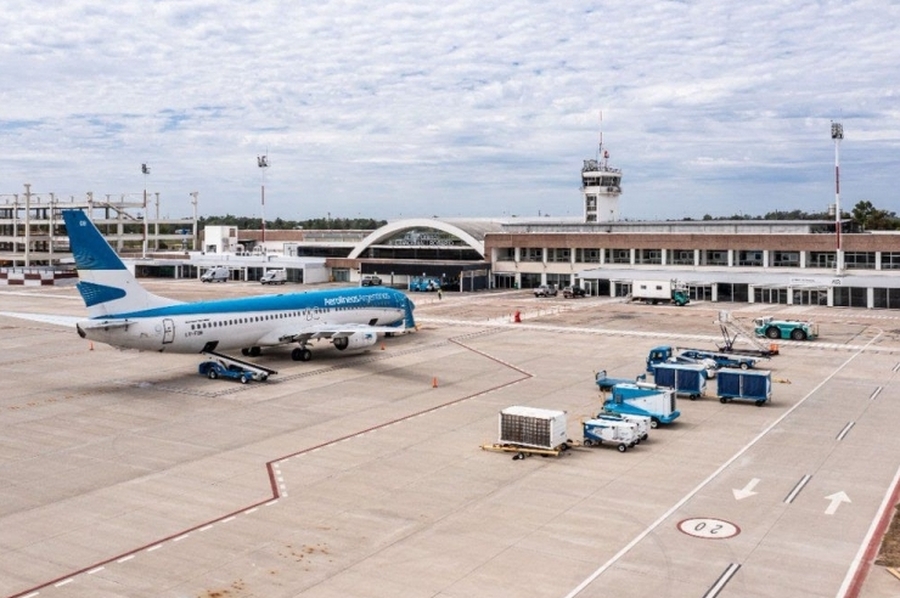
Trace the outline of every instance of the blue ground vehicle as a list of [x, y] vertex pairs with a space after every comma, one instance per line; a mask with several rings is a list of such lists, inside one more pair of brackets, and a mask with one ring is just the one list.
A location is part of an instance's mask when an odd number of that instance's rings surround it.
[[608, 376], [606, 370], [601, 370], [595, 374], [595, 381], [598, 386], [600, 391], [607, 392], [612, 390], [613, 386], [620, 383], [630, 383], [639, 382], [645, 380], [646, 376], [642, 374], [633, 379], [620, 378], [616, 378]]
[[211, 379], [224, 378], [239, 380], [243, 385], [252, 380], [257, 380], [261, 381], [265, 380], [268, 376], [265, 372], [259, 373], [248, 370], [236, 364], [226, 365], [217, 361], [206, 361], [199, 364], [198, 373]]
[[616, 384], [612, 390], [612, 397], [603, 403], [603, 410], [612, 413], [638, 415], [651, 417], [650, 428], [656, 428], [658, 424], [670, 424], [681, 415], [676, 408], [675, 390], [664, 388], [659, 388], [654, 385], [644, 384]]
[[416, 276], [411, 279], [409, 286], [409, 290], [415, 292], [435, 292], [441, 289], [440, 279], [436, 277], [427, 277]]
[[753, 401], [757, 406], [761, 406], [771, 399], [772, 384], [770, 371], [764, 370], [747, 371], [736, 369], [722, 369], [717, 380], [717, 393], [722, 404], [735, 399]]
[[718, 368], [735, 368], [746, 369], [755, 367], [759, 359], [753, 357], [693, 349], [681, 350], [681, 355], [695, 360], [708, 359], [712, 359], [716, 364]]
[[661, 363], [654, 366], [654, 382], [659, 386], [674, 389], [678, 394], [687, 395], [691, 400], [695, 400], [704, 394], [707, 380], [705, 366], [699, 364], [681, 363]]

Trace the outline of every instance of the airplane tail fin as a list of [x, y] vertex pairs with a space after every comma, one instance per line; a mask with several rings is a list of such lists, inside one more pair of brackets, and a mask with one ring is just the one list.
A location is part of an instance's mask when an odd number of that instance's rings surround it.
[[141, 286], [83, 211], [74, 209], [61, 211], [78, 271], [79, 281], [77, 287], [85, 303], [91, 318], [128, 313], [175, 304], [179, 302], [152, 294]]

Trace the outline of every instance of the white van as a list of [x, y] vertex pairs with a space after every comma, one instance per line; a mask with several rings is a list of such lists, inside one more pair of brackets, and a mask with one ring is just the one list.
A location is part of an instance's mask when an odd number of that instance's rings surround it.
[[201, 275], [200, 280], [203, 282], [226, 282], [229, 278], [229, 271], [227, 267], [222, 266], [218, 266], [209, 269]]
[[277, 270], [270, 270], [266, 272], [260, 280], [261, 284], [265, 285], [268, 284], [283, 284], [287, 281], [286, 275], [286, 271], [282, 269]]

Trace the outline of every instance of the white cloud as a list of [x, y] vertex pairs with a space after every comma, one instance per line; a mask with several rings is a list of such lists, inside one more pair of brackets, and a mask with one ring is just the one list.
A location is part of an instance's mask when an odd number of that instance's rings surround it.
[[12, 1], [0, 15], [0, 99], [4, 107], [0, 122], [0, 193], [20, 193], [22, 183], [62, 196], [138, 192], [143, 186], [140, 163], [153, 166], [148, 181], [170, 214], [189, 213], [188, 192], [199, 190], [203, 214], [255, 211], [261, 176], [254, 157], [268, 150], [272, 166], [267, 172], [267, 217], [306, 218], [325, 213], [385, 217], [427, 215], [578, 214], [580, 203], [578, 182], [581, 160], [596, 154], [599, 110], [613, 164], [624, 169], [623, 213], [631, 218], [664, 218], [793, 208], [819, 210], [832, 199], [830, 119], [842, 119], [847, 136], [842, 147], [842, 188], [848, 202], [867, 198], [880, 207], [900, 211], [892, 177], [900, 158], [900, 114], [895, 107], [900, 85], [900, 52], [893, 41], [900, 5], [886, 1], [722, 3], [715, 2], [559, 3], [538, 1], [377, 3], [349, 0], [314, 3], [181, 0], [177, 1], [100, 3], [74, 0], [59, 7]]

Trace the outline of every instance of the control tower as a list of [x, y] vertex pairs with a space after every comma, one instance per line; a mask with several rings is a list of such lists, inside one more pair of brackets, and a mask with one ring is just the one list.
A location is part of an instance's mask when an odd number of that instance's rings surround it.
[[584, 164], [581, 172], [585, 222], [589, 223], [618, 221], [619, 217], [618, 198], [622, 191], [621, 185], [622, 169], [611, 168], [608, 164], [609, 152], [604, 150], [601, 136], [597, 159], [584, 160]]

